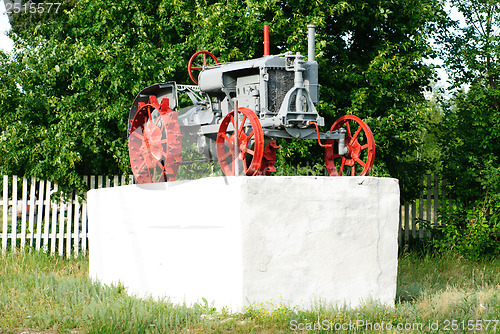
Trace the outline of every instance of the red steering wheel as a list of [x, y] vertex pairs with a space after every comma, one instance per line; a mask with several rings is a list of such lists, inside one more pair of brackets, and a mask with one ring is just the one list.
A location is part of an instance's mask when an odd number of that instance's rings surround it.
[[[204, 50], [196, 52], [192, 55], [188, 63], [188, 72], [191, 79], [196, 85], [198, 85], [198, 81], [194, 78], [192, 71], [195, 70], [202, 70], [205, 68], [204, 67], [208, 66], [207, 61], [207, 55], [211, 57], [215, 62], [215, 66], [219, 64], [217, 58], [211, 52]], [[202, 55], [203, 61], [202, 65], [197, 64], [193, 64], [195, 59], [200, 55]]]

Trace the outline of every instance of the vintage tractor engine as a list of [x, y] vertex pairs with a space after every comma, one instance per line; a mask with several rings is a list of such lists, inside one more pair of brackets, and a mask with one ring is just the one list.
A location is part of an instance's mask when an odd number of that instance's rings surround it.
[[[208, 51], [199, 51], [192, 56], [188, 64], [188, 72], [195, 85], [182, 85], [172, 82], [155, 84], [142, 90], [133, 103], [129, 118], [129, 151], [132, 171], [138, 183], [173, 181], [182, 162], [182, 137], [188, 135], [197, 138], [197, 151], [208, 160], [218, 161], [225, 175], [270, 175], [275, 172], [274, 163], [277, 149], [276, 138], [318, 139], [318, 144], [325, 148], [325, 164], [330, 176], [351, 175], [368, 175], [373, 165], [375, 154], [375, 144], [371, 130], [361, 119], [352, 115], [346, 115], [337, 120], [326, 133], [320, 132], [319, 127], [324, 125], [324, 120], [318, 113], [314, 104], [318, 102], [318, 64], [315, 60], [315, 26], [308, 26], [309, 33], [307, 62], [300, 53], [287, 52], [279, 55], [269, 55], [268, 27], [264, 26], [264, 54], [263, 58], [220, 64], [216, 57]], [[182, 92], [188, 95], [193, 104], [180, 109], [179, 96]]]

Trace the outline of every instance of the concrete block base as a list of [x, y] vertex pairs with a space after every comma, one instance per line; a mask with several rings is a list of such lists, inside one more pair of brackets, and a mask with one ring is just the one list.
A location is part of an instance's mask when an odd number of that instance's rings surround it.
[[250, 303], [280, 302], [305, 309], [317, 304], [347, 306], [354, 307], [370, 299], [393, 306], [396, 290], [399, 207], [399, 188], [397, 180], [388, 178], [360, 177], [272, 177], [223, 177], [155, 184], [122, 186], [88, 191], [90, 277], [106, 284], [122, 282], [129, 293], [144, 297], [169, 298], [172, 302], [192, 304], [199, 302], [204, 298], [218, 308], [225, 307], [238, 311]]

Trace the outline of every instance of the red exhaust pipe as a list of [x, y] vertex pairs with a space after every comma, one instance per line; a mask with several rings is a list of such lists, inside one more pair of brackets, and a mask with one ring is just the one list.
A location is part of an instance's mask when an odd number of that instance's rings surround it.
[[269, 27], [268, 25], [264, 25], [264, 56], [266, 56], [270, 55], [269, 44]]

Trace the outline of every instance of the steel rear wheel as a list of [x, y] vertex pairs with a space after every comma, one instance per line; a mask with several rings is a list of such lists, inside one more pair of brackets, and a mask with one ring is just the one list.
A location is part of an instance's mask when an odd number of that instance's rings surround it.
[[174, 181], [181, 161], [182, 145], [182, 137], [177, 119], [178, 114], [172, 111], [168, 106], [168, 99], [164, 98], [161, 105], [157, 104], [156, 97], [151, 96], [149, 102], [140, 106], [131, 124], [128, 143], [131, 168], [137, 183], [153, 183], [170, 181]]
[[331, 176], [340, 176], [344, 175], [357, 176], [362, 176], [369, 175], [373, 165], [375, 156], [375, 141], [372, 132], [366, 123], [356, 116], [352, 115], [345, 115], [337, 120], [332, 126], [330, 131], [336, 131], [343, 127], [346, 131], [345, 145], [348, 147], [348, 153], [344, 155], [338, 154], [338, 140], [331, 140], [330, 143], [334, 143], [335, 145], [325, 148], [325, 156], [326, 168]]
[[220, 125], [216, 140], [218, 161], [225, 175], [230, 176], [235, 176], [235, 164], [238, 163], [240, 174], [251, 176], [256, 175], [260, 170], [264, 149], [264, 138], [263, 131], [258, 118], [253, 111], [247, 108], [242, 107], [238, 109], [239, 122], [238, 137], [238, 143], [239, 153], [237, 157], [235, 155], [235, 114], [233, 110], [225, 116]]

